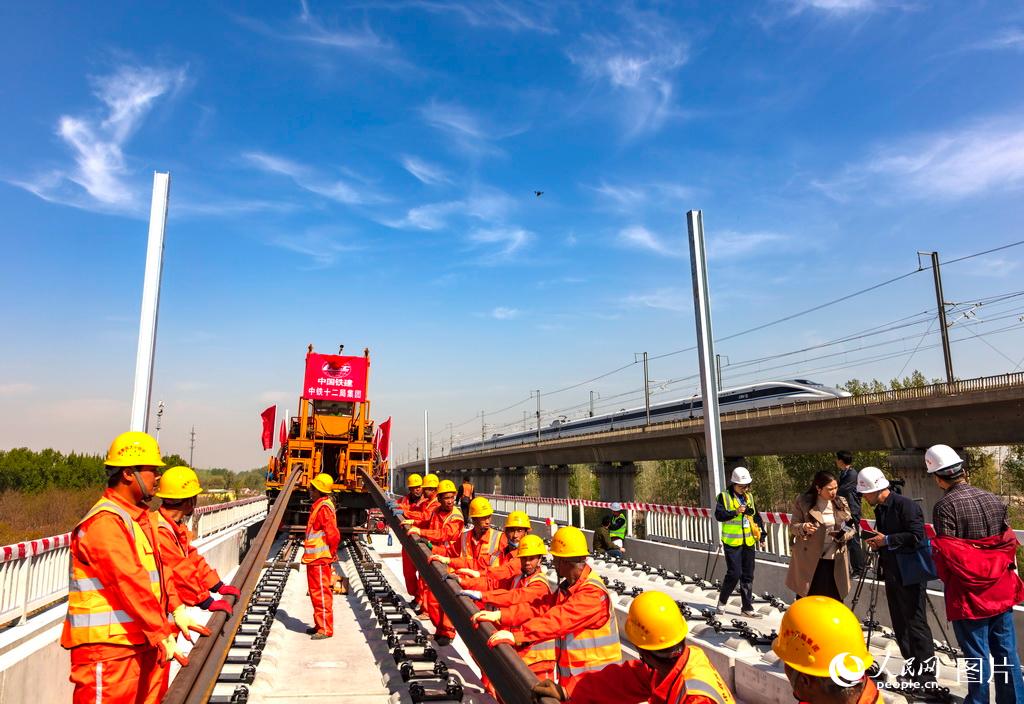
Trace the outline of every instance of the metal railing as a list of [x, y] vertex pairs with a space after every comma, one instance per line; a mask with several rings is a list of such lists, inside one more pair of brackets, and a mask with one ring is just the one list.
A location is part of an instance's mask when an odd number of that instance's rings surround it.
[[[70, 533], [0, 547], [0, 626], [12, 622], [22, 625], [33, 612], [63, 601], [67, 597], [70, 568]], [[266, 514], [268, 501], [265, 496], [198, 508], [192, 518], [192, 528], [196, 538], [202, 538]]]

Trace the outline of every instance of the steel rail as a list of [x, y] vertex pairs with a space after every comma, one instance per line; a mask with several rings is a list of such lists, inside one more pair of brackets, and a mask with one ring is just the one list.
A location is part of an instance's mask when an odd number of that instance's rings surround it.
[[389, 507], [383, 491], [366, 471], [359, 467], [365, 485], [382, 512], [385, 520], [397, 537], [403, 548], [438, 601], [443, 611], [450, 619], [475, 660], [494, 687], [504, 704], [559, 704], [555, 698], [535, 698], [530, 691], [539, 681], [512, 646], [502, 644], [492, 648], [486, 644], [488, 637], [498, 630], [491, 623], [482, 623], [476, 627], [471, 620], [472, 614], [479, 610], [470, 598], [457, 595], [461, 588], [444, 566], [436, 562], [428, 562], [431, 551], [424, 539], [411, 537]]
[[294, 471], [272, 505], [260, 530], [237, 570], [231, 584], [239, 589], [241, 596], [234, 604], [230, 618], [222, 612], [214, 612], [205, 626], [212, 631], [213, 635], [201, 638], [189, 654], [190, 664], [180, 669], [162, 700], [164, 704], [205, 704], [210, 699], [236, 634], [246, 613], [252, 594], [272, 545], [276, 538], [279, 526], [284, 516], [289, 499], [302, 472]]

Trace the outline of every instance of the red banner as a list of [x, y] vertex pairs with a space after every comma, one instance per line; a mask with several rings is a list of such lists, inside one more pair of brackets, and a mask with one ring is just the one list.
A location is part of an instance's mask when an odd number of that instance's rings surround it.
[[380, 423], [375, 432], [373, 442], [374, 448], [380, 457], [382, 462], [386, 462], [388, 458], [390, 442], [391, 422], [391, 416], [385, 421]]
[[281, 421], [279, 433], [279, 446], [284, 446], [287, 440], [286, 419], [282, 419]]
[[271, 450], [273, 447], [273, 432], [276, 416], [276, 404], [264, 410], [261, 415], [263, 425], [262, 434], [262, 445], [264, 450]]
[[330, 355], [311, 353], [307, 356], [304, 385], [302, 392], [304, 398], [315, 400], [319, 399], [357, 402], [366, 401], [366, 388], [368, 361], [366, 357]]

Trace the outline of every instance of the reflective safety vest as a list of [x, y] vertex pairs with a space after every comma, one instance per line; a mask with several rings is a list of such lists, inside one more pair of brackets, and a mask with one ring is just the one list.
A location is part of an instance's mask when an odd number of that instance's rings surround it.
[[[109, 585], [118, 575], [97, 572], [89, 565], [72, 559], [67, 615], [61, 642], [63, 647], [70, 648], [85, 644], [96, 643], [119, 645], [138, 645], [147, 643], [147, 634], [125, 609], [120, 596], [109, 590]], [[79, 530], [84, 523], [101, 512], [112, 513], [123, 521], [128, 531], [140, 563], [149, 575], [151, 589], [158, 602], [162, 602], [161, 576], [154, 548], [142, 526], [116, 503], [106, 498], [101, 498], [75, 527], [73, 533]]]
[[332, 521], [335, 510], [333, 502], [328, 498], [324, 498], [317, 503], [312, 510], [307, 524], [306, 537], [303, 544], [304, 552], [301, 562], [307, 564], [323, 559], [334, 560], [329, 546], [326, 541], [326, 534], [324, 530], [310, 531], [318, 514], [327, 509], [332, 515]]
[[[555, 662], [557, 655], [555, 639], [551, 639], [522, 646], [517, 646], [516, 650], [525, 664], [529, 665], [539, 662]], [[550, 592], [555, 591], [551, 584], [540, 570], [524, 580], [522, 572], [512, 579], [511, 589], [524, 588], [539, 582], [543, 582]]]
[[478, 543], [478, 550], [477, 555], [470, 554], [470, 541], [472, 532], [472, 528], [463, 532], [460, 545], [460, 556], [469, 560], [473, 560], [481, 567], [492, 567], [497, 564], [500, 553], [498, 548], [503, 532], [488, 527], [488, 533]]
[[680, 675], [669, 694], [666, 704], [683, 704], [689, 696], [704, 696], [719, 704], [733, 704], [735, 700], [720, 674], [710, 662], [703, 650], [694, 646], [688, 646], [688, 654], [686, 663]]
[[[734, 547], [744, 545], [751, 546], [755, 545], [755, 539], [751, 525], [752, 519], [741, 513], [741, 505], [739, 499], [733, 496], [728, 492], [724, 492], [718, 497], [724, 507], [728, 510], [737, 512], [737, 516], [721, 524], [721, 538], [724, 545]], [[747, 508], [754, 508], [754, 500], [752, 494], [748, 492], [745, 497]]]
[[557, 655], [557, 669], [560, 681], [564, 682], [569, 678], [576, 677], [586, 672], [601, 670], [607, 665], [619, 663], [621, 659], [621, 647], [614, 604], [602, 579], [595, 572], [590, 572], [587, 577], [587, 582], [598, 587], [605, 595], [608, 618], [604, 624], [596, 628], [586, 629], [577, 633], [567, 633], [556, 639]]
[[622, 519], [621, 525], [617, 527], [608, 529], [610, 537], [614, 539], [616, 538], [624, 541], [626, 537], [628, 524], [627, 516], [621, 513], [613, 515], [613, 526], [618, 518]]

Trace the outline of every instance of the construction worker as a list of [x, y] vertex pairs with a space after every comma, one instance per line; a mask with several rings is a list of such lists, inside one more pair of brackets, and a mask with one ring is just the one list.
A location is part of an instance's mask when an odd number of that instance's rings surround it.
[[[417, 473], [412, 473], [408, 476], [406, 485], [408, 493], [396, 502], [395, 514], [402, 521], [418, 510], [424, 501], [423, 492], [423, 478]], [[419, 607], [418, 598], [419, 593], [417, 571], [407, 553], [403, 549], [402, 554], [402, 566], [406, 589], [413, 601], [411, 605], [414, 609]]]
[[587, 565], [588, 549], [586, 537], [578, 528], [566, 526], [559, 529], [552, 539], [550, 552], [554, 559], [555, 569], [560, 580], [557, 591], [541, 604], [518, 603], [497, 610], [479, 611], [472, 615], [473, 623], [488, 622], [504, 628], [489, 636], [488, 645], [508, 644], [517, 647], [555, 640], [558, 683], [571, 695], [575, 681], [584, 673], [598, 670], [621, 661], [622, 657], [614, 605], [602, 579]]
[[628, 520], [626, 513], [623, 510], [621, 504], [617, 502], [613, 502], [610, 507], [611, 511], [611, 521], [608, 532], [613, 545], [620, 551], [624, 551], [624, 542], [627, 534]]
[[464, 515], [468, 513], [470, 504], [475, 498], [475, 490], [473, 485], [469, 480], [467, 475], [463, 480], [458, 488], [457, 497], [461, 510]]
[[753, 610], [753, 592], [752, 587], [755, 563], [755, 547], [758, 541], [764, 539], [763, 520], [756, 510], [753, 495], [749, 490], [753, 479], [745, 467], [736, 467], [732, 472], [728, 489], [718, 496], [715, 511], [715, 519], [721, 523], [721, 536], [726, 564], [726, 572], [718, 599], [717, 612], [722, 613], [738, 583], [740, 593], [742, 614], [750, 619], [761, 616]]
[[793, 690], [794, 698], [805, 704], [876, 704], [884, 701], [875, 684], [866, 674], [874, 660], [866, 647], [860, 623], [855, 615], [842, 603], [826, 596], [809, 596], [796, 600], [783, 616], [778, 635], [771, 648], [784, 664], [784, 670]]
[[333, 479], [328, 473], [320, 473], [313, 478], [308, 489], [310, 497], [313, 501], [306, 529], [302, 561], [306, 566], [307, 582], [313, 609], [314, 626], [306, 630], [314, 641], [329, 638], [333, 635], [333, 599], [332, 582], [334, 574], [333, 568], [340, 540], [334, 504], [330, 497], [333, 487]]
[[[925, 452], [925, 468], [945, 494], [934, 504], [932, 516], [936, 537], [932, 542], [932, 552], [937, 574], [945, 584], [946, 615], [952, 626], [966, 662], [980, 664], [979, 676], [968, 678], [968, 693], [964, 704], [989, 704], [991, 682], [996, 702], [1024, 702], [1024, 681], [1014, 625], [1014, 606], [1024, 600], [1024, 584], [1016, 569], [1017, 539], [1009, 524], [1007, 504], [1000, 497], [968, 484], [961, 456], [948, 445], [935, 445]], [[992, 661], [1002, 671], [993, 674]]]
[[625, 624], [626, 637], [639, 649], [639, 659], [611, 665], [599, 671], [586, 673], [577, 678], [570, 700], [563, 687], [548, 679], [534, 686], [533, 693], [536, 698], [549, 697], [581, 704], [607, 702], [626, 704], [734, 704], [734, 699], [724, 680], [701, 648], [685, 643], [688, 626], [675, 602], [664, 592], [651, 591], [640, 594], [631, 603]]
[[478, 575], [489, 568], [495, 566], [505, 547], [506, 538], [503, 532], [495, 529], [491, 525], [493, 510], [487, 498], [479, 497], [470, 502], [469, 515], [472, 525], [471, 529], [463, 532], [459, 541], [459, 553], [455, 558], [435, 553], [428, 558], [430, 562], [437, 561], [447, 565], [450, 570], [466, 569], [473, 570]]
[[[464, 525], [464, 519], [460, 510], [455, 507], [456, 487], [451, 480], [444, 480], [439, 483], [437, 494], [439, 505], [433, 510], [428, 518], [415, 523], [409, 520], [404, 521], [410, 535], [420, 536], [432, 544], [432, 552], [449, 558], [458, 556], [460, 552], [460, 538]], [[457, 634], [449, 618], [442, 611], [440, 605], [422, 580], [419, 589], [422, 606], [427, 615], [436, 628], [435, 641], [440, 645], [448, 645]]]
[[217, 573], [191, 543], [191, 535], [185, 523], [195, 510], [197, 497], [202, 491], [198, 477], [192, 469], [184, 466], [175, 466], [164, 471], [159, 480], [155, 496], [161, 499], [161, 507], [152, 513], [157, 527], [157, 539], [167, 578], [173, 580], [175, 589], [184, 604], [201, 608], [211, 612], [220, 611], [230, 615], [232, 611], [231, 604], [223, 599], [214, 599], [211, 592], [226, 596], [240, 597], [240, 592], [235, 586], [225, 585]]
[[[177, 644], [177, 631], [188, 635], [191, 630], [207, 636], [210, 632], [191, 619], [166, 576], [157, 546], [154, 527], [145, 503], [153, 497], [155, 481], [163, 463], [157, 441], [144, 432], [125, 432], [111, 443], [105, 462], [108, 478], [106, 491], [71, 532], [71, 570], [67, 611], [60, 645], [70, 651], [71, 669], [70, 680], [74, 685], [73, 702], [78, 703], [158, 703], [166, 690], [168, 663], [174, 657], [182, 666], [189, 663]], [[173, 614], [173, 622], [168, 622], [167, 613]]]
[[475, 590], [510, 589], [514, 580], [521, 572], [521, 562], [517, 554], [517, 548], [531, 529], [530, 519], [524, 511], [512, 511], [507, 518], [503, 529], [505, 546], [498, 552], [496, 562], [485, 570], [478, 570], [466, 567], [456, 569], [457, 580], [464, 589]]

